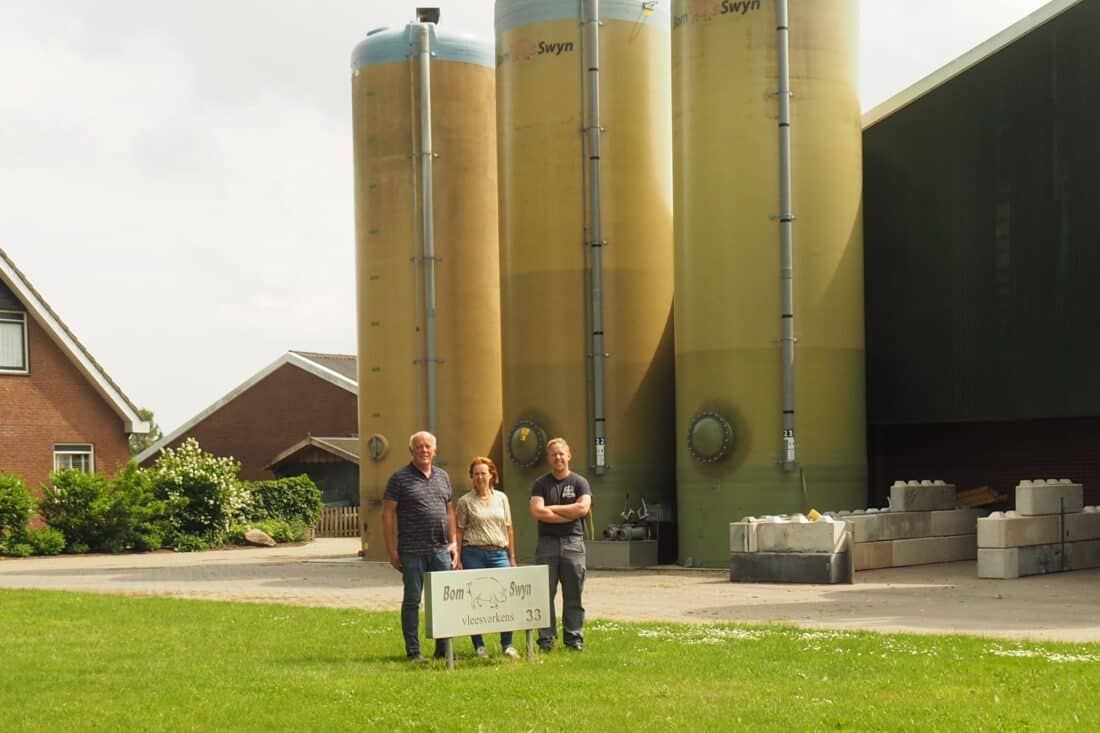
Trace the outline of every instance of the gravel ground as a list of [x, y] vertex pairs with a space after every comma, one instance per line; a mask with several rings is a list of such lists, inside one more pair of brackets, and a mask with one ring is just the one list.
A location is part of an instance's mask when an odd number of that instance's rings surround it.
[[[589, 619], [695, 622], [733, 621], [755, 623], [782, 622], [806, 627], [925, 633], [965, 633], [1007, 638], [1100, 642], [1100, 569], [1005, 580], [979, 580], [972, 562], [858, 572], [853, 585], [730, 584], [727, 572], [666, 567], [633, 571], [589, 571], [584, 600]], [[180, 553], [160, 552], [142, 555], [92, 555], [0, 560], [0, 587], [63, 590], [134, 595], [147, 595], [399, 611], [401, 591], [400, 575], [386, 564], [358, 559], [358, 539], [320, 539], [306, 545]]]

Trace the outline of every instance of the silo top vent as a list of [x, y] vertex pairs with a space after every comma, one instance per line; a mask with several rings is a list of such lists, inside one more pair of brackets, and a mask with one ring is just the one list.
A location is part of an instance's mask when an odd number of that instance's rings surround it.
[[430, 23], [438, 25], [440, 14], [440, 9], [437, 7], [418, 7], [416, 10], [417, 20], [421, 23]]

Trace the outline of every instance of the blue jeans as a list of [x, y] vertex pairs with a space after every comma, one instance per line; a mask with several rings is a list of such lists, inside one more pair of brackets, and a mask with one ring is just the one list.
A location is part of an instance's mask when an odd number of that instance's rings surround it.
[[582, 596], [586, 570], [585, 540], [580, 536], [559, 537], [539, 536], [535, 554], [535, 563], [548, 565], [549, 571], [550, 610], [549, 626], [538, 630], [538, 644], [547, 649], [557, 637], [555, 599], [559, 582], [562, 590], [563, 606], [562, 630], [565, 644], [575, 646], [583, 643], [585, 610], [582, 604]]
[[[407, 656], [414, 656], [420, 653], [419, 630], [419, 610], [422, 597], [425, 573], [431, 571], [451, 570], [452, 566], [450, 552], [445, 549], [439, 552], [424, 554], [400, 554], [404, 591], [401, 609], [401, 622]], [[435, 639], [435, 653], [437, 657], [444, 656], [446, 648], [445, 639]]]
[[[489, 550], [467, 546], [463, 546], [461, 553], [462, 569], [505, 568], [511, 566], [507, 549]], [[513, 631], [505, 631], [500, 634], [502, 649], [512, 646], [513, 640]], [[471, 637], [475, 649], [485, 646], [482, 635], [476, 634]]]

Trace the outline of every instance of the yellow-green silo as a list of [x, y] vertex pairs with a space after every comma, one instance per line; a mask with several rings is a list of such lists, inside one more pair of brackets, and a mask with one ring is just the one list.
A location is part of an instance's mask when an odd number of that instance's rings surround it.
[[671, 515], [674, 506], [672, 289], [671, 104], [669, 74], [669, 18], [667, 4], [619, 0], [497, 0], [496, 10], [504, 429], [504, 485], [512, 499], [521, 554], [530, 555], [535, 545], [535, 527], [526, 509], [533, 480], [546, 471], [545, 440], [564, 436], [574, 450], [573, 469], [589, 477], [594, 495], [593, 522], [597, 535], [629, 505], [661, 503]]
[[500, 459], [501, 390], [494, 69], [492, 46], [486, 41], [451, 33], [426, 21], [374, 31], [355, 48], [352, 57], [352, 83], [357, 265], [361, 524], [366, 558], [385, 559], [379, 512], [388, 475], [409, 461], [408, 438], [418, 430], [429, 429], [438, 436], [437, 462], [451, 474], [456, 497], [468, 487], [467, 467], [476, 454]]
[[680, 560], [720, 567], [729, 563], [728, 522], [746, 515], [859, 507], [866, 499], [864, 348], [861, 192], [861, 129], [857, 85], [858, 21], [856, 0], [674, 0], [672, 10], [672, 42], [676, 268], [677, 476]]

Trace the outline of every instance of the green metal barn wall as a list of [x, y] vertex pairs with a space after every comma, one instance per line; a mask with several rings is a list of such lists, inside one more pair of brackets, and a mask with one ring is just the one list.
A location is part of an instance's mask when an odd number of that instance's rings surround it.
[[[1060, 474], [1084, 480], [1091, 495], [1100, 484], [1100, 443], [1075, 440], [1082, 432], [1100, 435], [1100, 345], [1096, 337], [1100, 320], [1100, 150], [1100, 48], [1095, 41], [1100, 24], [1100, 2], [1086, 0], [864, 131], [864, 194], [868, 417], [872, 497], [881, 496], [887, 483], [898, 478], [953, 478], [951, 471], [973, 484], [992, 483], [1008, 489], [1018, 479]], [[1033, 443], [1030, 434], [1049, 448], [1042, 454], [1012, 448]]]

